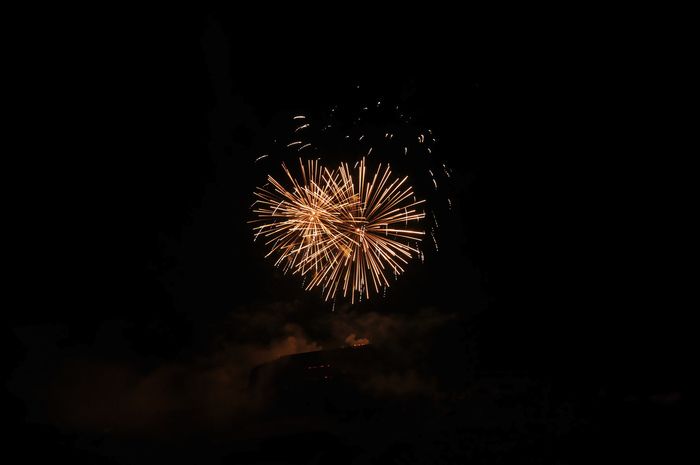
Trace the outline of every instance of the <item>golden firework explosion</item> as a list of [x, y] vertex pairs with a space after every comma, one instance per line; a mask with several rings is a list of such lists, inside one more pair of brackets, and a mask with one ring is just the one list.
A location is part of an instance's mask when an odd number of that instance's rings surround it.
[[425, 201], [416, 199], [412, 187], [406, 184], [407, 176], [401, 179], [393, 177], [389, 166], [379, 166], [374, 174], [367, 178], [365, 158], [351, 167], [343, 162], [336, 170], [330, 170], [320, 165], [317, 160], [299, 161], [301, 177], [297, 180], [283, 163], [282, 167], [291, 184], [288, 188], [268, 174], [268, 184], [256, 189], [254, 206], [255, 239], [262, 235], [270, 249], [266, 256], [277, 255], [275, 266], [282, 266], [284, 270], [309, 278], [306, 290], [321, 286], [326, 300], [337, 295], [339, 290], [354, 303], [356, 294], [370, 298], [370, 288], [377, 292], [391, 284], [385, 274], [390, 270], [397, 276], [405, 271], [403, 267], [417, 253], [424, 231], [409, 228], [409, 223], [417, 222], [426, 216], [415, 208]]

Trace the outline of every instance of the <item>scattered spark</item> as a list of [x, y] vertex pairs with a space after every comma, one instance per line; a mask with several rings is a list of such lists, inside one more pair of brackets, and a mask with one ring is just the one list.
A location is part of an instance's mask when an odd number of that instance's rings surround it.
[[310, 126], [309, 122], [301, 126], [297, 127], [294, 132], [296, 133], [297, 132]]
[[293, 117], [294, 120], [301, 119], [306, 119], [306, 116], [302, 115], [298, 115]]
[[439, 251], [438, 244], [436, 238], [434, 234], [434, 232], [431, 227], [431, 231], [430, 233], [432, 237], [434, 244], [436, 252], [437, 251]]
[[268, 157], [268, 154], [264, 154], [260, 156], [255, 159], [255, 163], [256, 163], [262, 159]]
[[451, 176], [447, 167], [445, 163], [442, 163], [443, 169], [444, 172], [447, 177], [451, 177]]

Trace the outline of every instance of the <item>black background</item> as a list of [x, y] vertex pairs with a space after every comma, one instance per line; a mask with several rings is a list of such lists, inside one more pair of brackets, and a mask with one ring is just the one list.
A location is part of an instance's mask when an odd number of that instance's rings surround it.
[[[234, 12], [172, 13], [117, 19], [108, 15], [77, 25], [34, 24], [25, 29], [15, 68], [19, 149], [10, 157], [10, 207], [18, 217], [8, 225], [15, 235], [12, 289], [19, 296], [6, 308], [10, 382], [18, 368], [46, 370], [29, 364], [27, 338], [40, 348], [45, 328], [61, 327], [68, 347], [90, 347], [105, 359], [123, 357], [125, 343], [134, 362], [151, 367], [195, 353], [206, 353], [211, 332], [235, 307], [301, 299], [305, 314], [329, 311], [292, 281], [278, 277], [252, 244], [247, 220], [250, 193], [258, 181], [250, 167], [259, 131], [270, 118], [300, 109], [320, 108], [349, 97], [356, 83], [389, 95], [409, 94], [415, 113], [441, 135], [440, 151], [460, 175], [459, 212], [445, 241], [445, 255], [409, 273], [386, 305], [409, 316], [425, 305], [458, 313], [459, 338], [482, 369], [547, 374], [577, 403], [577, 414], [595, 425], [562, 447], [561, 457], [542, 457], [548, 463], [582, 463], [612, 451], [622, 457], [669, 454], [682, 441], [679, 422], [685, 397], [683, 314], [692, 310], [680, 296], [686, 283], [680, 242], [689, 212], [681, 207], [687, 184], [674, 156], [683, 153], [678, 134], [684, 132], [677, 85], [664, 60], [665, 50], [640, 35], [605, 39], [583, 28], [580, 33], [523, 26], [486, 28], [431, 19], [392, 29], [376, 24], [377, 39], [359, 22], [345, 34], [330, 25], [284, 29], [272, 22], [246, 29], [247, 18]], [[13, 449], [31, 459], [69, 457], [92, 464], [110, 457], [80, 450], [80, 433], [67, 433], [38, 414], [28, 420], [34, 384], [12, 384], [7, 418], [14, 424]], [[117, 342], [100, 342], [99, 329], [112, 320], [121, 320], [126, 335]], [[442, 355], [449, 358], [456, 346], [447, 346]], [[603, 402], [591, 413], [591, 398]]]

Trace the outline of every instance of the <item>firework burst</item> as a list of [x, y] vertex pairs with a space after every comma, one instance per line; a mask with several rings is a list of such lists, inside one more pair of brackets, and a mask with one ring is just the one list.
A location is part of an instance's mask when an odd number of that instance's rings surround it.
[[268, 183], [255, 191], [256, 200], [253, 211], [256, 215], [254, 231], [256, 239], [262, 235], [269, 250], [267, 256], [276, 255], [275, 265], [295, 274], [308, 278], [307, 290], [320, 286], [326, 300], [341, 293], [353, 302], [390, 286], [387, 274], [391, 273], [396, 277], [404, 272], [404, 267], [412, 257], [419, 255], [418, 245], [425, 233], [413, 226], [426, 216], [418, 208], [424, 202], [416, 199], [412, 188], [407, 183], [407, 178], [394, 177], [389, 166], [379, 165], [376, 171], [368, 176], [364, 158], [352, 167], [344, 162], [335, 170], [323, 167], [315, 160], [299, 162], [301, 176], [297, 180], [283, 163], [283, 169], [289, 182], [287, 187], [268, 174]]
[[[374, 295], [385, 295], [390, 282], [404, 272], [407, 263], [414, 257], [427, 262], [438, 251], [440, 227], [449, 224], [453, 206], [452, 196], [456, 194], [452, 171], [438, 149], [438, 136], [413, 115], [411, 100], [400, 96], [383, 96], [355, 85], [352, 90], [338, 95], [340, 101], [328, 108], [313, 107], [301, 114], [281, 114], [272, 120], [257, 140], [251, 161], [268, 184], [256, 190], [254, 208], [255, 238], [266, 243], [268, 256], [285, 272], [302, 276], [303, 286], [308, 289], [319, 288], [326, 300], [332, 299], [334, 309], [336, 296], [362, 300]], [[411, 187], [406, 179], [396, 178], [387, 163], [390, 159], [394, 172], [411, 173]], [[282, 177], [274, 178], [267, 174], [278, 169], [281, 163], [284, 171]], [[356, 160], [362, 156], [362, 161], [347, 164], [348, 159]], [[309, 161], [297, 161], [301, 157]]]

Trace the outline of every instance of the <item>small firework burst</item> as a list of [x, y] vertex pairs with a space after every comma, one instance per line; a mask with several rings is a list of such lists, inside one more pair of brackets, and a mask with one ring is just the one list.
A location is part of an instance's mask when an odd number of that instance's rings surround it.
[[425, 218], [425, 213], [418, 209], [424, 202], [415, 198], [413, 190], [407, 183], [407, 178], [394, 177], [389, 166], [379, 165], [373, 175], [368, 176], [364, 158], [352, 167], [344, 162], [335, 170], [322, 167], [317, 160], [300, 161], [300, 179], [295, 178], [283, 163], [282, 167], [290, 183], [285, 186], [269, 175], [267, 185], [257, 189], [253, 212], [257, 215], [254, 228], [255, 237], [263, 236], [270, 250], [267, 256], [276, 255], [275, 265], [304, 277], [307, 290], [321, 286], [326, 301], [340, 294], [352, 300], [366, 298], [391, 285], [386, 274], [400, 275], [411, 258], [421, 256], [416, 245], [426, 233], [422, 229], [408, 227]]

